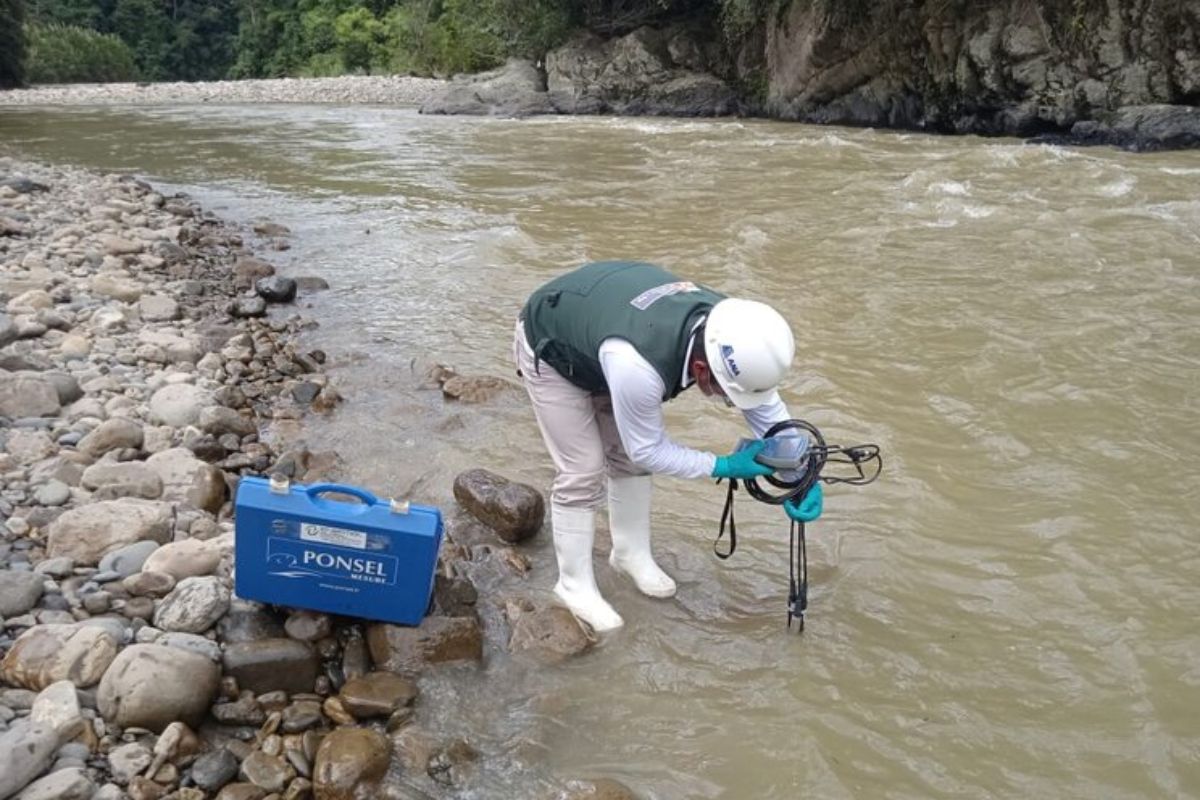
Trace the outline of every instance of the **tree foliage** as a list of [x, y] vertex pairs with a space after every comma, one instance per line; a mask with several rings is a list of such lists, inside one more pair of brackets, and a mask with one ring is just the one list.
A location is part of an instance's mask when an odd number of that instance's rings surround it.
[[28, 43], [27, 70], [30, 83], [54, 83], [130, 81], [138, 76], [131, 49], [119, 37], [75, 26], [35, 24], [27, 27]]
[[[562, 43], [573, 31], [583, 27], [605, 35], [622, 34], [645, 24], [702, 15], [719, 21], [729, 37], [740, 36], [789, 0], [26, 0], [29, 21], [44, 26], [70, 26], [45, 30], [85, 29], [116, 36], [128, 46], [141, 77], [150, 80], [401, 72], [444, 74], [490, 68], [510, 56], [538, 57]], [[11, 35], [14, 26], [3, 24], [4, 16], [21, 7], [20, 0], [0, 0], [0, 36]], [[17, 50], [8, 45], [0, 47], [0, 59]]]
[[24, 83], [25, 37], [23, 24], [24, 12], [22, 0], [0, 0], [0, 89], [20, 86]]

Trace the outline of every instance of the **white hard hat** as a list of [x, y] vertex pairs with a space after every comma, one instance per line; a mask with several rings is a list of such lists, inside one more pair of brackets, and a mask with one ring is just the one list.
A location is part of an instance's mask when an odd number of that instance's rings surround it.
[[710, 369], [725, 394], [739, 409], [751, 409], [774, 401], [777, 396], [777, 387], [790, 366], [795, 350], [793, 334], [786, 320], [770, 306], [756, 301], [730, 298], [719, 301], [711, 310], [705, 323], [704, 336], [705, 351]]

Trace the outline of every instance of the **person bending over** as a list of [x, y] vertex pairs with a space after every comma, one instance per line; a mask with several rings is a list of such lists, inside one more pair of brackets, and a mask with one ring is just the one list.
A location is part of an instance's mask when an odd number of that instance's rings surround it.
[[[655, 563], [651, 548], [651, 475], [662, 474], [685, 478], [751, 479], [773, 473], [754, 459], [761, 445], [723, 456], [690, 448], [671, 440], [664, 429], [662, 405], [693, 385], [719, 403], [740, 409], [755, 438], [790, 415], [777, 390], [794, 357], [794, 335], [781, 315], [765, 303], [729, 297], [645, 262], [607, 261], [584, 264], [535, 290], [525, 304], [516, 324], [513, 356], [556, 470], [551, 493], [551, 522], [559, 576], [554, 592], [573, 614], [598, 631], [614, 630], [624, 622], [596, 587], [592, 559], [596, 512], [607, 497], [612, 545], [609, 563], [632, 579], [641, 592], [661, 599], [675, 595], [676, 582]], [[810, 521], [820, 514], [821, 492], [819, 483], [802, 501], [783, 506], [792, 519]]]

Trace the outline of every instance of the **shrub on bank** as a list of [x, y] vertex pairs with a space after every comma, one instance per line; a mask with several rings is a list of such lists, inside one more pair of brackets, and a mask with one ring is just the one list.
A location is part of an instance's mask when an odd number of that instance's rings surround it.
[[135, 80], [137, 75], [133, 54], [129, 47], [117, 36], [77, 27], [64, 25], [28, 25], [26, 29], [27, 40], [26, 77], [30, 83], [49, 83], [114, 82]]
[[24, 81], [24, 57], [25, 44], [22, 23], [24, 12], [22, 0], [0, 0], [0, 89], [21, 86]]

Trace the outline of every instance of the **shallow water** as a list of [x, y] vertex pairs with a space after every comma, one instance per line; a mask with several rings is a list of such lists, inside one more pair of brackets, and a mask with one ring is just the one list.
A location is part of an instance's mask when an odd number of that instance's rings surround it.
[[[276, 259], [289, 274], [323, 274], [334, 287], [310, 300], [335, 377], [351, 399], [334, 418], [309, 427], [309, 446], [342, 452], [348, 477], [379, 491], [447, 505], [455, 472], [478, 464], [545, 488], [552, 474], [531, 413], [519, 394], [484, 406], [460, 406], [419, 388], [413, 365], [441, 359], [468, 373], [508, 374], [512, 320], [528, 291], [570, 265], [590, 258], [646, 258], [730, 293], [772, 302], [794, 322], [799, 352], [784, 398], [834, 440], [880, 442], [887, 468], [877, 485], [828, 490], [825, 516], [810, 528], [811, 611], [803, 637], [784, 630], [788, 538], [778, 510], [740, 505], [741, 549], [728, 563], [710, 553], [724, 490], [707, 482], [656, 479], [656, 550], [681, 587], [674, 601], [644, 599], [598, 560], [601, 587], [628, 623], [593, 654], [548, 671], [496, 654], [481, 673], [453, 669], [428, 682], [430, 697], [471, 711], [432, 726], [465, 731], [488, 757], [463, 796], [521, 798], [553, 776], [613, 775], [651, 798], [1179, 798], [1200, 796], [1200, 571], [1196, 456], [1200, 456], [1200, 158], [1194, 153], [1144, 155], [748, 121], [695, 122], [608, 118], [508, 120], [427, 117], [378, 107], [204, 107], [4, 111], [0, 139], [43, 159], [132, 172], [186, 191], [233, 219], [270, 218], [293, 228], [292, 249]], [[687, 393], [668, 408], [673, 436], [723, 453], [743, 432], [738, 419]], [[548, 590], [554, 574], [547, 530], [533, 548], [532, 586]]]

